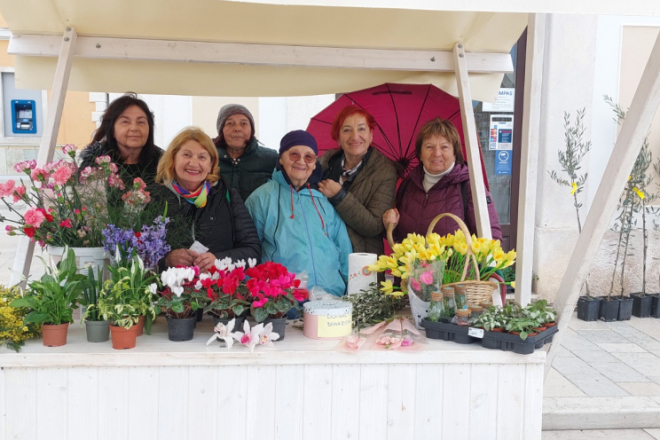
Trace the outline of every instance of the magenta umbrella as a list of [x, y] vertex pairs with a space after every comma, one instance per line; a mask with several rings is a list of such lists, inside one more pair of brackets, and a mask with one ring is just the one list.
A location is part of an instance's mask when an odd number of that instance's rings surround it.
[[[316, 138], [320, 154], [337, 146], [337, 142], [331, 139], [330, 131], [332, 122], [336, 114], [347, 105], [355, 105], [369, 112], [375, 119], [377, 124], [372, 144], [392, 160], [400, 165], [399, 177], [404, 178], [418, 162], [415, 156], [415, 139], [420, 128], [428, 120], [438, 117], [451, 121], [456, 127], [461, 138], [463, 155], [466, 157], [459, 100], [432, 85], [392, 84], [386, 83], [372, 88], [346, 93], [311, 119], [307, 129]], [[485, 167], [483, 174], [487, 186]], [[480, 154], [483, 169], [483, 159]]]

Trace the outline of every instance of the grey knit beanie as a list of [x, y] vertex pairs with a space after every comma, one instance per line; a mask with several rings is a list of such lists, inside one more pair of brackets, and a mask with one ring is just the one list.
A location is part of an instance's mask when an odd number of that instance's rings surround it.
[[239, 104], [227, 104], [221, 108], [218, 114], [217, 120], [216, 124], [219, 135], [222, 135], [222, 129], [227, 119], [232, 115], [241, 114], [245, 116], [249, 119], [251, 126], [251, 138], [253, 138], [255, 133], [255, 128], [254, 119], [252, 115], [249, 110], [245, 107]]

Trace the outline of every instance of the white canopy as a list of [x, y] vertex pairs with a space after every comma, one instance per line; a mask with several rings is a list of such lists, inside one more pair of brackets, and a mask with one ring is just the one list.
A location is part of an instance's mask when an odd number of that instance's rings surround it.
[[[52, 84], [62, 34], [69, 25], [77, 31], [78, 39], [69, 85], [70, 90], [122, 92], [129, 90], [159, 94], [241, 96], [281, 96], [335, 93], [364, 88], [385, 82], [430, 83], [457, 95], [451, 51], [457, 42], [462, 42], [466, 52], [478, 53], [473, 59], [466, 53], [473, 99], [493, 101], [504, 73], [512, 68], [510, 61], [499, 69], [478, 70], [480, 63], [485, 65], [483, 53], [508, 54], [527, 24], [528, 14], [426, 10], [432, 4], [425, 1], [422, 9], [372, 8], [369, 2], [350, 2], [360, 6], [290, 5], [211, 0], [166, 1], [158, 0], [20, 0], [0, 0], [0, 10], [14, 36], [9, 52], [16, 55], [16, 84], [20, 88], [49, 89]], [[250, 65], [239, 59], [247, 53], [255, 54]], [[266, 65], [269, 57], [281, 59], [280, 65]], [[374, 64], [363, 65], [365, 49]], [[398, 50], [393, 54], [383, 50]]]

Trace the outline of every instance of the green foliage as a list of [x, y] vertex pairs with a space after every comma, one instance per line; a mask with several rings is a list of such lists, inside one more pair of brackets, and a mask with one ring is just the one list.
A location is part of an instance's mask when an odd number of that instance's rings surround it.
[[102, 281], [103, 268], [99, 267], [97, 269], [97, 275], [95, 276], [92, 267], [88, 267], [88, 276], [82, 280], [82, 297], [80, 303], [87, 307], [82, 319], [89, 321], [101, 321], [98, 311], [98, 302], [99, 296], [103, 288], [103, 279]]
[[99, 316], [127, 329], [137, 322], [139, 316], [145, 316], [145, 332], [150, 333], [151, 324], [156, 316], [156, 309], [153, 303], [157, 277], [145, 269], [142, 261], [135, 252], [130, 259], [124, 260], [109, 268], [111, 277], [103, 283], [103, 288], [98, 303], [98, 312]]
[[530, 333], [536, 328], [541, 327], [545, 324], [555, 322], [558, 313], [548, 305], [546, 300], [539, 300], [524, 307], [524, 308], [513, 302], [508, 302], [502, 307], [491, 306], [481, 314], [473, 324], [474, 327], [484, 328], [487, 332], [495, 328], [503, 328], [507, 331], [520, 333], [521, 339], [525, 340]]
[[30, 282], [23, 297], [13, 300], [10, 305], [14, 307], [23, 307], [31, 310], [25, 317], [25, 324], [33, 323], [38, 324], [49, 324], [56, 325], [73, 322], [72, 311], [78, 307], [77, 305], [80, 298], [84, 276], [77, 273], [76, 260], [73, 249], [67, 248], [58, 268], [52, 269], [46, 266], [46, 273], [37, 281]]
[[367, 290], [362, 290], [358, 293], [345, 296], [342, 299], [352, 304], [352, 324], [354, 329], [361, 329], [393, 318], [397, 311], [401, 310], [405, 305], [404, 297], [399, 297], [385, 294], [379, 290], [376, 283], [371, 283]]
[[24, 324], [25, 317], [30, 310], [23, 307], [11, 307], [11, 302], [22, 297], [21, 293], [17, 287], [6, 287], [0, 285], [0, 345], [4, 344], [18, 353], [27, 339], [39, 337], [41, 330], [40, 325], [33, 323]]
[[297, 301], [293, 296], [293, 292], [287, 292], [286, 294], [280, 295], [274, 298], [269, 298], [269, 301], [265, 303], [262, 307], [255, 307], [251, 304], [250, 308], [251, 314], [256, 322], [262, 322], [268, 318], [279, 318], [285, 315], [290, 310], [293, 308], [299, 310], [300, 308]]
[[168, 296], [162, 295], [156, 304], [159, 307], [165, 307], [167, 316], [173, 318], [186, 318], [191, 316], [199, 309], [203, 309], [209, 300], [205, 293], [186, 286], [183, 293], [179, 296], [172, 294]]
[[[647, 240], [646, 223], [647, 203], [656, 199], [657, 195], [648, 193], [647, 188], [653, 178], [647, 173], [652, 161], [652, 157], [647, 138], [644, 138], [641, 148], [622, 194], [619, 199], [618, 214], [615, 220], [614, 230], [619, 230], [619, 237], [616, 247], [616, 253], [610, 289], [608, 293], [608, 299], [613, 293], [617, 268], [621, 259], [620, 284], [621, 288], [620, 293], [623, 297], [626, 259], [628, 255], [628, 250], [632, 229], [636, 224], [635, 214], [642, 212], [644, 241], [643, 250], [644, 267], [643, 274], [643, 291], [645, 287]], [[608, 96], [603, 97], [615, 114], [615, 121], [620, 125], [624, 119], [627, 113]]]

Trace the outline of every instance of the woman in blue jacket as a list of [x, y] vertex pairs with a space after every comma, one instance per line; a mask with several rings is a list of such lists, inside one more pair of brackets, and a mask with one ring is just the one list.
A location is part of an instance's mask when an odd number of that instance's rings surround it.
[[316, 162], [318, 149], [314, 137], [306, 131], [296, 130], [285, 135], [281, 140], [278, 163], [271, 180], [254, 191], [245, 203], [255, 223], [258, 235], [262, 243], [262, 261], [272, 261], [282, 264], [295, 274], [305, 271], [309, 274], [308, 287], [317, 286], [336, 296], [341, 296], [345, 293], [348, 273], [348, 256], [353, 249], [344, 223], [326, 197], [315, 188], [322, 176], [322, 169]]

